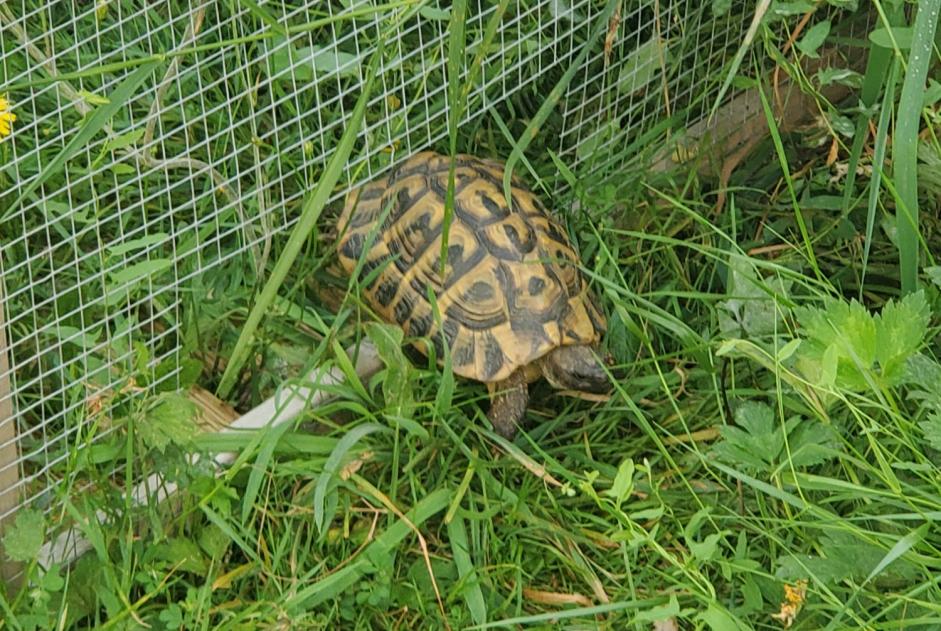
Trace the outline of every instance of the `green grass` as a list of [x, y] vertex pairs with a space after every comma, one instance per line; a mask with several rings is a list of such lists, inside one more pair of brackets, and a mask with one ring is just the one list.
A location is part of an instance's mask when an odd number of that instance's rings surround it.
[[[375, 325], [354, 284], [335, 273], [329, 195], [349, 158], [359, 155], [352, 136], [361, 116], [366, 126], [381, 115], [350, 94], [354, 123], [331, 139], [336, 160], [288, 182], [288, 193], [311, 192], [288, 205], [296, 230], [264, 245], [265, 256], [210, 267], [187, 284], [176, 321], [186, 362], [166, 367], [152, 360], [164, 350], [144, 326], [115, 337], [109, 350], [128, 380], [162, 391], [139, 397], [130, 389], [109, 394], [109, 414], [90, 415], [83, 405], [62, 426], [90, 420], [63, 446], [57, 486], [7, 531], [6, 551], [23, 562], [30, 587], [0, 592], [0, 628], [256, 628], [652, 629], [656, 620], [675, 619], [679, 629], [780, 629], [786, 587], [807, 586], [792, 629], [931, 629], [941, 626], [941, 395], [939, 270], [928, 256], [900, 263], [899, 250], [916, 243], [928, 254], [941, 247], [936, 161], [883, 168], [872, 160], [920, 147], [921, 156], [940, 156], [937, 103], [895, 102], [919, 80], [905, 60], [874, 46], [862, 78], [863, 100], [823, 106], [828, 124], [784, 135], [778, 128], [733, 175], [724, 212], [714, 213], [715, 183], [687, 172], [657, 173], [633, 167], [664, 144], [663, 135], [630, 135], [605, 165], [622, 160], [631, 167], [617, 173], [555, 154], [559, 120], [552, 89], [573, 79], [559, 67], [535, 87], [463, 126], [452, 125], [436, 149], [520, 158], [516, 171], [565, 211], [573, 199], [581, 210], [565, 217], [608, 318], [607, 348], [624, 374], [607, 402], [592, 403], [558, 396], [545, 384], [535, 385], [525, 431], [511, 445], [495, 434], [486, 419], [487, 388], [452, 376], [416, 354], [403, 354], [389, 330]], [[223, 390], [242, 411], [311, 365], [337, 365], [352, 378], [334, 389], [336, 399], [277, 431], [238, 436], [193, 436], [190, 406], [159, 372], [182, 369], [180, 381]], [[99, 226], [113, 242], [109, 256], [157, 270], [123, 288], [121, 302], [84, 314], [89, 322], [109, 320], [160, 281], [165, 253], [138, 254], [160, 231], [122, 250], [119, 224], [102, 219]], [[62, 523], [77, 523], [93, 548], [72, 567], [36, 568], [35, 549]], [[91, 117], [43, 159], [45, 185], [63, 184], [62, 171], [86, 166], [66, 158], [104, 127]], [[356, 381], [341, 348], [368, 334], [391, 364], [365, 384]], [[135, 507], [127, 492], [137, 478], [158, 470], [185, 490], [164, 506]], [[760, 73], [765, 54], [755, 41], [731, 73], [714, 76], [714, 87]], [[221, 476], [183, 459], [193, 449], [241, 454]], [[266, 210], [262, 196], [247, 195], [218, 218], [225, 227]], [[781, 47], [800, 16], [778, 17], [757, 36], [764, 47]], [[896, 228], [895, 209], [912, 206], [913, 178], [921, 211], [914, 241]], [[259, 40], [234, 29], [220, 36], [235, 56], [260, 57]], [[839, 116], [851, 121], [835, 165], [826, 164], [830, 123]], [[495, 46], [494, 23], [466, 22], [453, 30]], [[103, 284], [62, 295], [62, 308], [118, 286], [110, 271]], [[240, 127], [194, 159], [205, 160], [256, 133]], [[472, 110], [476, 102], [453, 84], [436, 106]], [[197, 251], [216, 227], [190, 232], [177, 252]], [[84, 400], [86, 389], [77, 381], [46, 409]], [[492, 72], [470, 48], [471, 84]], [[273, 5], [246, 2], [252, 18], [268, 24]], [[460, 64], [456, 35], [447, 42], [449, 76]], [[276, 179], [279, 167], [259, 163], [218, 168], [262, 171]], [[243, 251], [247, 233], [232, 233], [219, 249]], [[248, 116], [262, 101], [236, 99], [234, 115]], [[62, 68], [63, 75], [103, 82], [105, 74]], [[921, 292], [900, 291], [912, 264]], [[56, 359], [45, 356], [23, 370], [38, 375]], [[206, 91], [207, 104], [229, 98], [219, 87]], [[215, 213], [211, 198], [199, 197], [196, 212]], [[108, 110], [124, 112], [121, 83]], [[302, 158], [285, 150], [279, 162], [286, 169]], [[903, 114], [917, 134], [896, 135]], [[113, 519], [104, 526], [89, 518], [100, 508]], [[103, 368], [91, 362], [83, 367], [104, 383]], [[228, 112], [206, 123], [225, 130]], [[172, 210], [163, 199], [154, 201], [153, 213]], [[100, 181], [72, 193], [91, 197]], [[186, 138], [174, 137], [167, 146], [183, 151]], [[14, 239], [11, 225], [0, 222], [3, 238]], [[115, 207], [104, 198], [101, 217]], [[247, 70], [242, 89], [256, 80]], [[176, 272], [196, 269], [189, 259]]]

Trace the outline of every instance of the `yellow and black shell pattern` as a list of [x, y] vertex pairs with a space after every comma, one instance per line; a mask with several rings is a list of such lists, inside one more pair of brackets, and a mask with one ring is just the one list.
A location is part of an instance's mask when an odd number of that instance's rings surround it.
[[[579, 269], [577, 257], [564, 231], [551, 219], [542, 203], [515, 177], [511, 186], [512, 206], [508, 208], [502, 182], [504, 165], [466, 155], [456, 156], [454, 206], [447, 242], [447, 262], [443, 278], [440, 274], [441, 243], [450, 162], [448, 157], [425, 151], [414, 156], [385, 176], [350, 192], [339, 220], [338, 258], [348, 274], [353, 274], [362, 256], [359, 278], [366, 282], [362, 295], [383, 319], [402, 326], [407, 336], [430, 339], [441, 359], [444, 341], [449, 346], [454, 374], [485, 382], [500, 381], [561, 345], [597, 343], [606, 324]], [[435, 298], [442, 323], [439, 332], [429, 299], [429, 287]], [[415, 346], [427, 353], [419, 339]]]

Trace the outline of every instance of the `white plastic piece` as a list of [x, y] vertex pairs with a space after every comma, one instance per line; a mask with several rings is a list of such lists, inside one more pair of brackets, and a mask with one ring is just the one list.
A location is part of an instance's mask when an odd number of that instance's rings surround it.
[[[322, 405], [334, 397], [325, 387], [341, 384], [345, 377], [339, 368], [335, 367], [325, 372], [323, 368], [315, 368], [299, 383], [283, 386], [277, 393], [231, 423], [222, 432], [250, 431], [274, 427], [293, 420], [306, 409]], [[42, 547], [37, 557], [40, 567], [49, 568], [53, 563], [70, 564], [92, 548], [92, 543], [81, 533], [81, 528], [76, 526], [69, 529]], [[133, 502], [138, 505], [160, 503], [173, 496], [178, 490], [176, 483], [165, 481], [160, 474], [151, 474], [133, 489]], [[358, 347], [355, 367], [356, 373], [361, 380], [367, 379], [376, 373], [382, 365], [375, 348], [369, 340], [363, 340]], [[237, 458], [237, 452], [220, 452], [213, 457], [213, 465], [219, 474]], [[105, 523], [109, 516], [102, 511], [96, 511], [96, 517], [99, 523]], [[189, 460], [194, 463], [199, 460], [199, 456], [193, 453]], [[349, 348], [346, 353], [352, 357], [357, 349]]]

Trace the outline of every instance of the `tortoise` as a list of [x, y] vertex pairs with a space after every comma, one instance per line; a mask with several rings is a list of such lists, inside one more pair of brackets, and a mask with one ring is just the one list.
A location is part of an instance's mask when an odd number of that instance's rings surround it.
[[[528, 384], [543, 377], [553, 386], [574, 395], [609, 391], [608, 377], [596, 351], [607, 324], [578, 267], [578, 258], [563, 230], [550, 216], [542, 202], [515, 176], [511, 182], [512, 206], [508, 206], [502, 183], [504, 164], [463, 154], [455, 157], [454, 210], [448, 232], [446, 268], [441, 279], [441, 242], [450, 164], [449, 156], [421, 151], [386, 175], [350, 192], [339, 218], [338, 257], [343, 268], [352, 276], [363, 257], [360, 273], [365, 301], [386, 321], [400, 325], [419, 351], [428, 355], [427, 339], [434, 345], [437, 359], [443, 358], [443, 344], [448, 344], [454, 374], [488, 384], [491, 400], [488, 416], [497, 433], [512, 440], [529, 404]], [[440, 317], [440, 332], [428, 294], [431, 289]]]

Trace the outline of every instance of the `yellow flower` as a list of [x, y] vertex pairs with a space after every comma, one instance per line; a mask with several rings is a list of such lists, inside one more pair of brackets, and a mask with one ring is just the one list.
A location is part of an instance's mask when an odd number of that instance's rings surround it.
[[802, 608], [806, 598], [807, 586], [807, 580], [803, 579], [797, 581], [795, 585], [784, 584], [785, 600], [781, 604], [780, 612], [776, 614], [772, 614], [772, 617], [781, 621], [785, 629], [789, 629]]
[[12, 132], [12, 123], [16, 120], [16, 116], [11, 110], [11, 105], [6, 98], [0, 96], [0, 137], [9, 136]]

